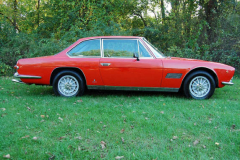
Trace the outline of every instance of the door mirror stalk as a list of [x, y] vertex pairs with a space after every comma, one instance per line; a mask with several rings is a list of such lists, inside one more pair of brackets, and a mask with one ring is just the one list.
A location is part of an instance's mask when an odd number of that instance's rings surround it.
[[133, 54], [133, 58], [134, 58], [138, 59], [136, 60], [139, 61], [139, 57], [138, 54], [134, 53]]

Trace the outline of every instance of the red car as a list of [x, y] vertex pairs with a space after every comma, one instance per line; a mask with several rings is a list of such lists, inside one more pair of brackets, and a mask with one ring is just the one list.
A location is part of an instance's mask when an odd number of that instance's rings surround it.
[[231, 81], [235, 72], [235, 68], [224, 64], [200, 60], [172, 57], [166, 57], [152, 45], [144, 37], [126, 36], [103, 36], [101, 37], [91, 37], [79, 39], [78, 41], [56, 55], [34, 58], [20, 59], [15, 67], [18, 71], [13, 75], [21, 80], [13, 79], [13, 81], [28, 84], [49, 85], [53, 86], [54, 93], [65, 97], [82, 96], [86, 89], [127, 90], [159, 91], [170, 92], [178, 92], [181, 88], [186, 96], [196, 99], [206, 99], [212, 96], [216, 88], [220, 88], [226, 85], [233, 85]]

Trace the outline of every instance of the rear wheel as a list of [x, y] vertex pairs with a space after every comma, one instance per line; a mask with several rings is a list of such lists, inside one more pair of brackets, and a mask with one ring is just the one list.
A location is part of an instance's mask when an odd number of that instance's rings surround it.
[[206, 99], [210, 98], [213, 94], [215, 90], [215, 82], [213, 78], [208, 72], [202, 71], [198, 71], [191, 73], [185, 80], [183, 84], [183, 91], [186, 97], [190, 97], [196, 99]]
[[71, 97], [83, 95], [84, 91], [85, 91], [85, 87], [83, 82], [84, 82], [81, 76], [75, 72], [70, 70], [66, 70], [59, 72], [55, 77], [53, 81], [53, 90], [56, 95], [60, 95], [66, 97]]

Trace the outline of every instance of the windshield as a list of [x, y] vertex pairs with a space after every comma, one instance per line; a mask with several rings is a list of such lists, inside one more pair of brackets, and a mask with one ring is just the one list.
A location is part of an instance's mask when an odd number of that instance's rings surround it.
[[162, 53], [149, 42], [144, 38], [143, 37], [144, 43], [145, 41], [147, 45], [150, 50], [152, 51], [156, 58], [164, 58], [165, 57], [163, 53]]

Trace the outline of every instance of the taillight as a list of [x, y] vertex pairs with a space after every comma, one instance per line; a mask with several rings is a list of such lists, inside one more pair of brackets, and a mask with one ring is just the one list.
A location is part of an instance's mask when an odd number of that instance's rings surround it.
[[16, 65], [15, 64], [14, 69], [18, 70], [19, 68], [20, 67]]

